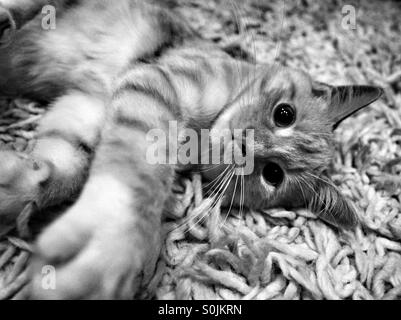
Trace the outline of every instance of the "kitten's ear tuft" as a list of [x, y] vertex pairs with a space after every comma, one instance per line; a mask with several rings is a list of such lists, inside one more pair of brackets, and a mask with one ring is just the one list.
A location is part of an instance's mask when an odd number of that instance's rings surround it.
[[320, 179], [315, 183], [315, 189], [309, 201], [309, 209], [320, 218], [330, 224], [343, 229], [353, 229], [358, 223], [357, 215], [352, 205], [331, 182]]
[[328, 115], [330, 120], [333, 124], [333, 130], [336, 129], [341, 122], [359, 110], [369, 105], [381, 97], [383, 93], [383, 89], [375, 86], [360, 85], [340, 86], [331, 86], [320, 83], [316, 83], [314, 87], [313, 92], [324, 96], [328, 101]]

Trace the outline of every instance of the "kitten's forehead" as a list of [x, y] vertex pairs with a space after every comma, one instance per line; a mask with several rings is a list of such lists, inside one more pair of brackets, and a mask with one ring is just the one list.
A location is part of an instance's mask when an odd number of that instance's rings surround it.
[[286, 93], [291, 96], [301, 95], [308, 94], [312, 91], [312, 81], [309, 75], [303, 71], [286, 67], [274, 67], [269, 70], [266, 74], [264, 78], [261, 83], [261, 87], [262, 91], [266, 92], [273, 91], [281, 91]]

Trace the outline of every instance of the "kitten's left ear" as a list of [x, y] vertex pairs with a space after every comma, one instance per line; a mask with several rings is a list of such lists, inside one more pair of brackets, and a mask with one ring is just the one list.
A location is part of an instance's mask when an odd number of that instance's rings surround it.
[[314, 191], [309, 198], [308, 205], [309, 209], [320, 218], [330, 224], [343, 229], [350, 229], [355, 227], [358, 223], [357, 215], [353, 206], [340, 191], [339, 189], [330, 182], [325, 180], [325, 178], [321, 178], [314, 184]]
[[381, 97], [383, 93], [383, 89], [373, 86], [358, 85], [344, 86], [331, 86], [320, 83], [316, 83], [313, 90], [314, 93], [321, 96], [323, 92], [325, 97], [328, 101], [328, 115], [330, 120], [333, 124], [333, 131], [344, 120], [359, 110], [369, 105]]

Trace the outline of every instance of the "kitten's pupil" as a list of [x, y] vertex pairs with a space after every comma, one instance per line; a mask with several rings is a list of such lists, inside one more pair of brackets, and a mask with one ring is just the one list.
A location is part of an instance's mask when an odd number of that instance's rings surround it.
[[270, 162], [265, 165], [265, 166], [263, 170], [263, 177], [267, 182], [276, 187], [280, 185], [282, 182], [284, 178], [284, 173], [280, 166], [275, 163], [271, 162]]
[[274, 120], [275, 124], [279, 127], [287, 127], [293, 124], [295, 120], [295, 109], [290, 104], [284, 103], [280, 103], [276, 108], [274, 112]]

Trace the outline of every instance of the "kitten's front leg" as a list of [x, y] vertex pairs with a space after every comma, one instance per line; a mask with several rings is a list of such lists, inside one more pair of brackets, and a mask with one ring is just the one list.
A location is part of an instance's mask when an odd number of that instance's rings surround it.
[[[170, 192], [174, 173], [173, 167], [166, 165], [150, 164], [146, 156], [150, 142], [146, 138], [148, 130], [155, 128], [167, 131], [168, 123], [173, 117], [163, 99], [163, 93], [153, 96], [154, 90], [150, 87], [144, 87], [140, 89], [134, 84], [118, 92], [113, 107], [115, 113], [102, 135], [102, 139], [96, 154], [88, 182], [76, 204], [39, 236], [32, 289], [32, 295], [36, 298], [66, 299], [89, 298], [112, 299], [128, 299], [133, 297], [141, 282], [145, 282], [153, 272], [160, 248], [160, 231], [162, 210]], [[55, 290], [45, 290], [42, 286], [42, 268], [48, 265], [54, 266], [56, 273]], [[161, 148], [159, 152], [167, 152]]]

